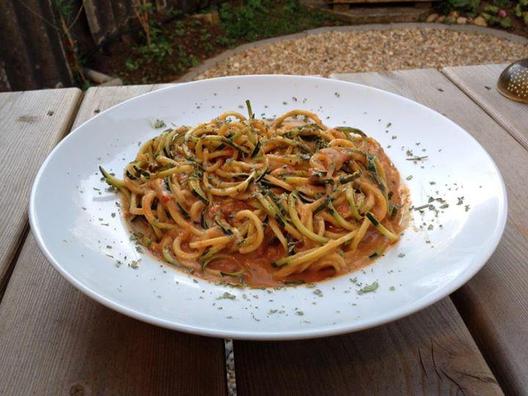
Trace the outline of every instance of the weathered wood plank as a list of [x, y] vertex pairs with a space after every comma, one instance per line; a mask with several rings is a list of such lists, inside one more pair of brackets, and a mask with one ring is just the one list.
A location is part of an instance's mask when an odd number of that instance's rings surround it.
[[[51, 266], [40, 252], [31, 233], [24, 245], [0, 307], [0, 394], [96, 394], [148, 395], [167, 394], [189, 395], [193, 394], [224, 395], [226, 390], [223, 340], [188, 335], [155, 327], [129, 318], [108, 309], [86, 297], [67, 283]], [[82, 104], [76, 125], [93, 115], [94, 109], [101, 110], [127, 98], [157, 88], [154, 86], [140, 87], [89, 89]]]
[[222, 340], [188, 335], [163, 329], [143, 323], [114, 312], [86, 297], [71, 286], [47, 262], [39, 250], [34, 238], [30, 235], [23, 249], [0, 309], [0, 395], [61, 395], [66, 394], [83, 395], [225, 395], [225, 378]]
[[126, 100], [153, 90], [170, 86], [173, 84], [158, 84], [156, 85], [133, 85], [118, 87], [97, 87], [91, 88], [85, 93], [85, 97], [80, 107], [72, 127], [74, 129], [98, 113]]
[[[358, 395], [411, 394], [441, 394], [460, 393], [480, 395], [485, 394], [499, 394], [501, 391], [464, 323], [450, 299], [444, 299], [439, 303], [410, 317], [385, 326], [353, 334], [332, 338], [283, 344], [271, 343], [235, 342], [235, 360], [238, 389], [244, 394], [351, 394]], [[439, 93], [434, 84], [440, 82], [451, 87], [451, 100], [468, 99], [459, 90], [435, 70], [385, 74], [374, 73], [341, 75], [340, 78], [386, 89], [427, 102], [429, 97]]]
[[0, 194], [0, 253], [0, 299], [5, 286], [7, 276], [21, 242], [26, 233], [27, 223], [27, 210], [30, 189], [34, 178], [42, 162], [51, 149], [65, 133], [70, 126], [78, 106], [82, 93], [77, 89], [65, 89], [63, 90], [50, 90], [6, 93], [0, 94], [0, 166], [2, 170], [0, 174], [0, 185], [2, 190]]
[[492, 64], [488, 65], [452, 67], [443, 68], [442, 72], [461, 89], [477, 103], [521, 144], [528, 150], [528, 105], [514, 102], [506, 98], [497, 91], [496, 86], [499, 76], [508, 64]]
[[504, 236], [497, 249], [484, 268], [472, 280], [453, 295], [454, 301], [501, 385], [509, 394], [525, 394], [528, 387], [528, 345], [526, 341], [528, 337], [528, 227], [527, 206], [528, 186], [522, 182], [528, 174], [528, 152], [510, 135], [487, 115], [471, 99], [464, 95], [446, 78], [439, 73], [425, 70], [416, 70], [382, 74], [354, 75], [355, 81], [385, 89], [414, 99], [446, 115], [472, 134], [493, 158], [502, 173], [508, 191], [509, 205], [509, 216]]
[[240, 394], [263, 395], [410, 395], [414, 394], [429, 395], [462, 394], [475, 395], [494, 395], [502, 393], [494, 378], [479, 352], [468, 331], [450, 300], [446, 298], [433, 306], [408, 318], [369, 330], [342, 336], [284, 343], [234, 342], [237, 389]]

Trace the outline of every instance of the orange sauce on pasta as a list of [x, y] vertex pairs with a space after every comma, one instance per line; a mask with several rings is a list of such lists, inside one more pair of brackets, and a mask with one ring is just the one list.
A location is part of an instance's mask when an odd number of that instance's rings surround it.
[[271, 122], [247, 118], [237, 113], [230, 113], [193, 128], [179, 128], [168, 131], [144, 144], [135, 160], [125, 170], [125, 179], [121, 181], [106, 174], [106, 180], [121, 192], [124, 214], [139, 242], [145, 246], [158, 258], [208, 280], [259, 287], [273, 287], [302, 282], [317, 282], [359, 269], [371, 263], [397, 241], [406, 224], [408, 194], [396, 168], [375, 140], [352, 128], [327, 128], [315, 114], [304, 111], [292, 111]]

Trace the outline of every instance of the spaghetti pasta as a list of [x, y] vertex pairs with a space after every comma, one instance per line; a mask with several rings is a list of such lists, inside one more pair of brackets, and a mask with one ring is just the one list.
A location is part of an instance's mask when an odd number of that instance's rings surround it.
[[345, 127], [330, 128], [325, 126], [316, 114], [303, 110], [290, 111], [272, 121], [256, 119], [248, 102], [249, 118], [235, 112], [225, 113], [210, 121], [193, 127], [181, 127], [167, 130], [142, 145], [135, 159], [126, 166], [123, 180], [116, 178], [101, 168], [105, 180], [121, 194], [124, 215], [137, 239], [159, 258], [208, 279], [259, 287], [274, 286], [300, 281], [311, 282], [342, 274], [364, 266], [398, 240], [403, 230], [407, 195], [398, 172], [377, 141], [357, 129]]

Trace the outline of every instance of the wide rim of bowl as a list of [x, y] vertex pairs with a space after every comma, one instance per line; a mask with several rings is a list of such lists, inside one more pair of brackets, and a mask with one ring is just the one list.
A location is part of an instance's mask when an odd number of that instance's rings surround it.
[[[338, 335], [367, 329], [391, 322], [410, 315], [435, 303], [452, 293], [470, 280], [484, 266], [498, 246], [506, 226], [508, 211], [507, 193], [504, 181], [499, 169], [490, 155], [472, 135], [453, 121], [427, 106], [397, 94], [358, 83], [320, 77], [285, 75], [252, 75], [221, 77], [183, 83], [172, 86], [165, 87], [130, 98], [103, 111], [79, 125], [58, 143], [43, 162], [35, 178], [30, 195], [29, 212], [29, 220], [32, 231], [40, 249], [51, 264], [63, 277], [84, 294], [107, 307], [132, 318], [165, 328], [205, 336], [260, 341], [305, 339]], [[183, 86], [203, 85], [211, 81], [226, 80], [252, 80], [273, 79], [280, 80], [289, 79], [318, 81], [340, 85], [356, 86], [394, 97], [419, 107], [426, 111], [435, 113], [467, 136], [482, 150], [499, 178], [500, 189], [497, 193], [499, 204], [497, 220], [490, 242], [476, 253], [471, 264], [466, 267], [463, 272], [440, 288], [400, 308], [370, 319], [329, 326], [324, 326], [314, 329], [275, 332], [269, 331], [225, 331], [206, 326], [197, 326], [179, 322], [166, 320], [134, 309], [117, 302], [94, 290], [79, 280], [63, 267], [47, 246], [45, 238], [38, 225], [36, 209], [36, 196], [42, 176], [46, 171], [48, 164], [67, 141], [77, 134], [82, 133], [84, 126], [98, 117], [103, 117], [106, 113], [135, 100], [162, 91], [179, 89]]]

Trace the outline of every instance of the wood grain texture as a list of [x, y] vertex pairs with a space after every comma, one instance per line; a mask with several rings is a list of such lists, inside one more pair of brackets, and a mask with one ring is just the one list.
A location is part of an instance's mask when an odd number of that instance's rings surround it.
[[35, 176], [41, 164], [49, 152], [65, 133], [69, 127], [76, 111], [82, 94], [79, 89], [64, 89], [23, 92], [5, 93], [0, 94], [0, 166], [2, 170], [0, 174], [0, 184], [1, 188], [0, 199], [0, 261], [0, 298], [5, 287], [6, 279], [22, 239], [26, 235], [27, 223], [27, 211], [30, 190]]
[[134, 85], [118, 87], [97, 87], [91, 88], [86, 92], [72, 127], [73, 130], [86, 121], [100, 112], [133, 97], [150, 92], [154, 90], [171, 86], [175, 84], [158, 84], [154, 85]]
[[423, 395], [465, 394], [470, 395], [496, 395], [502, 393], [494, 378], [450, 300], [446, 298], [433, 306], [408, 318], [369, 330], [342, 336], [312, 340], [277, 343], [235, 342], [234, 350], [238, 392], [242, 395]]
[[381, 74], [362, 74], [353, 76], [355, 81], [385, 89], [414, 99], [444, 114], [470, 132], [490, 154], [501, 171], [508, 191], [509, 216], [504, 235], [497, 249], [483, 269], [468, 283], [456, 292], [452, 297], [502, 387], [510, 394], [528, 394], [528, 280], [528, 206], [527, 202], [528, 186], [524, 181], [528, 172], [528, 152], [510, 135], [487, 115], [468, 97], [464, 95], [446, 78], [436, 71], [416, 70]]
[[478, 104], [522, 145], [528, 150], [528, 105], [514, 102], [506, 98], [497, 91], [496, 86], [499, 76], [508, 64], [492, 64], [490, 65], [450, 67], [442, 69], [443, 73]]
[[[0, 306], [0, 395], [57, 395], [62, 394], [85, 395], [226, 395], [224, 348], [222, 340], [189, 335], [163, 329], [134, 320], [110, 310], [86, 297], [71, 286], [51, 266], [40, 252], [31, 233], [24, 245]], [[92, 89], [87, 91], [76, 125], [93, 115], [93, 108], [102, 110], [118, 102], [157, 87], [156, 86]]]
[[222, 340], [217, 339], [194, 336], [163, 329], [134, 320], [108, 309], [86, 297], [71, 286], [47, 262], [39, 251], [34, 239], [31, 234], [25, 244], [0, 309], [0, 395], [61, 395], [65, 394], [88, 395], [225, 395], [225, 378]]

